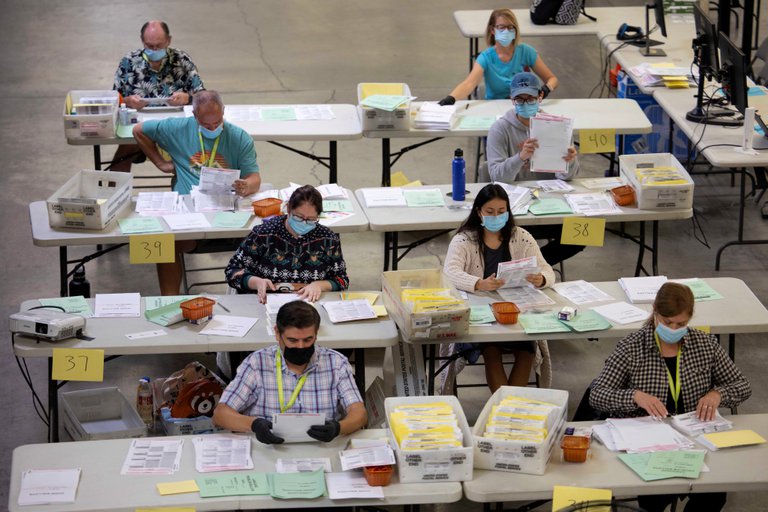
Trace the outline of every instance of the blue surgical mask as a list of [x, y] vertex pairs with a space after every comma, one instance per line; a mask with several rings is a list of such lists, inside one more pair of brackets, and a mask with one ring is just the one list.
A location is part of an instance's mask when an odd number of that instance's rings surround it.
[[486, 230], [494, 233], [500, 231], [507, 223], [509, 219], [509, 213], [508, 211], [496, 216], [482, 216], [482, 224]]
[[534, 117], [537, 113], [539, 109], [539, 105], [537, 101], [537, 103], [530, 105], [526, 103], [522, 105], [515, 104], [515, 108], [517, 115], [523, 118], [529, 119]]
[[688, 327], [677, 328], [679, 329], [673, 329], [659, 322], [655, 329], [655, 331], [659, 338], [664, 342], [670, 344], [675, 344], [679, 342], [685, 335], [688, 331]]
[[156, 62], [164, 59], [167, 55], [167, 49], [165, 48], [154, 50], [149, 49], [145, 48], [144, 53], [148, 59], [152, 62]]
[[288, 224], [292, 230], [298, 234], [299, 236], [303, 236], [315, 229], [317, 225], [317, 221], [300, 220], [292, 214], [288, 216]]
[[495, 29], [494, 34], [495, 40], [504, 47], [508, 47], [515, 39], [516, 35], [516, 31], [514, 29], [510, 30], [501, 30]]
[[223, 129], [223, 121], [217, 128], [213, 130], [209, 130], [201, 125], [199, 125], [199, 130], [203, 137], [210, 139], [214, 139], [218, 137], [222, 133]]

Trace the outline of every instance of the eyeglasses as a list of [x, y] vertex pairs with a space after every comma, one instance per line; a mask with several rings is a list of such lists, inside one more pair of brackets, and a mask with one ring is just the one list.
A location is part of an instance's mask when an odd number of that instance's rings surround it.
[[300, 222], [304, 223], [309, 224], [317, 223], [320, 219], [316, 217], [314, 218], [306, 218], [302, 216], [295, 213], [292, 213], [293, 217]]
[[514, 98], [513, 101], [515, 105], [521, 106], [525, 104], [528, 105], [534, 105], [538, 103], [538, 98], [533, 98], [533, 97], [528, 99], [518, 98]]
[[513, 25], [506, 25], [496, 24], [498, 25], [494, 25], [494, 29], [497, 30], [505, 30], [510, 31], [515, 29], [515, 26]]

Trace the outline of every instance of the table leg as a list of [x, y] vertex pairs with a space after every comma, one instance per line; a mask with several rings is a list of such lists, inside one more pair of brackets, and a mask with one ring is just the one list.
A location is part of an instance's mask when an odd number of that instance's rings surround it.
[[68, 272], [67, 257], [67, 246], [60, 246], [59, 249], [59, 259], [60, 281], [60, 296], [64, 297], [68, 296], [67, 277]]
[[53, 359], [52, 357], [48, 359], [48, 403], [49, 423], [48, 442], [59, 442], [58, 406], [58, 381], [52, 378]]
[[390, 232], [384, 232], [384, 266], [383, 270], [388, 272], [390, 263], [390, 252], [391, 236]]
[[329, 141], [329, 183], [337, 183], [337, 141]]
[[434, 395], [434, 381], [436, 376], [435, 373], [435, 362], [437, 355], [437, 345], [433, 343], [430, 343], [427, 349], [428, 357], [428, 380], [427, 385], [428, 391], [428, 395]]
[[390, 186], [390, 174], [391, 170], [390, 151], [390, 138], [382, 138], [382, 173], [381, 186], [386, 187]]
[[659, 275], [658, 268], [658, 221], [655, 219], [652, 223], [652, 272], [654, 276]]
[[729, 333], [729, 356], [731, 360], [735, 362], [735, 345], [736, 339], [735, 334], [731, 333], [730, 335]]
[[93, 146], [94, 168], [96, 170], [101, 170], [101, 156], [100, 145], [95, 145]]
[[635, 276], [639, 276], [642, 270], [644, 258], [645, 248], [645, 221], [641, 221], [640, 224], [639, 236], [638, 247], [638, 258], [636, 263]]
[[398, 243], [399, 245], [398, 236], [398, 232], [393, 232], [390, 234], [391, 246], [391, 266], [392, 270], [398, 270]]
[[[720, 247], [716, 255], [716, 265], [715, 270], [720, 271], [720, 261], [722, 253], [726, 248], [732, 245], [740, 245], [744, 243], [743, 236], [744, 213], [746, 198], [745, 199], [746, 177], [746, 169], [742, 168], [741, 173], [739, 195], [740, 193], [739, 216], [737, 234], [737, 240], [735, 241], [729, 242]], [[768, 243], [768, 241], [750, 241], [750, 243]]]
[[361, 395], [363, 398], [365, 395], [365, 349], [363, 348], [354, 348], [355, 362], [355, 380]]

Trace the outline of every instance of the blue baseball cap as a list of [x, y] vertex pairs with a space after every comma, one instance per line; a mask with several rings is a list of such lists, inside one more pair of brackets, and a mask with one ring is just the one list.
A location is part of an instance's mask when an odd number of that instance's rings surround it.
[[512, 78], [510, 86], [510, 98], [514, 98], [520, 95], [525, 94], [538, 97], [541, 89], [541, 83], [535, 74], [528, 72], [519, 72]]

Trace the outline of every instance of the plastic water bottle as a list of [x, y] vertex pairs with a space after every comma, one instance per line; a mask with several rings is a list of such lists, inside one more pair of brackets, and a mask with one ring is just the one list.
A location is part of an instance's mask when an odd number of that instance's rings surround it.
[[465, 165], [465, 161], [463, 157], [463, 150], [459, 148], [455, 150], [453, 162], [452, 163], [452, 199], [455, 201], [465, 201], [465, 188], [466, 182]]
[[149, 377], [144, 377], [139, 380], [137, 392], [136, 409], [138, 413], [150, 432], [154, 429], [154, 416], [153, 395]]
[[81, 295], [86, 298], [90, 298], [90, 284], [85, 276], [85, 270], [83, 266], [80, 266], [75, 269], [72, 280], [69, 283], [68, 287], [69, 297]]
[[125, 103], [121, 103], [119, 110], [119, 125], [126, 126], [130, 124], [129, 110], [127, 108]]

